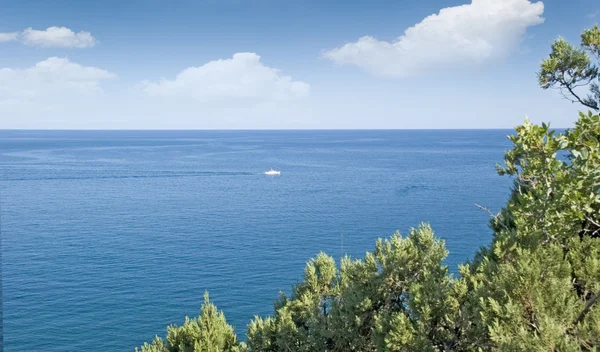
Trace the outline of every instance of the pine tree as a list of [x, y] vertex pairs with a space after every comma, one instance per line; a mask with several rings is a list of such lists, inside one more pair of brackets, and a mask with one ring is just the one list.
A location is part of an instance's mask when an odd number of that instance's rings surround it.
[[244, 350], [244, 345], [239, 344], [233, 328], [227, 324], [224, 314], [218, 311], [215, 305], [210, 302], [208, 293], [204, 293], [204, 303], [201, 308], [201, 313], [199, 317], [193, 319], [186, 317], [183, 326], [170, 325], [167, 329], [167, 333], [166, 342], [157, 336], [150, 344], [147, 343], [142, 346], [140, 352], [239, 352]]

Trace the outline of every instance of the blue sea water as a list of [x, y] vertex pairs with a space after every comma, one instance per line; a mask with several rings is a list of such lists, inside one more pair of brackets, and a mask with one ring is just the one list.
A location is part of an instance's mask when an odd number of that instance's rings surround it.
[[[511, 131], [496, 130], [454, 131], [0, 131], [0, 183], [4, 351], [129, 351], [158, 334], [162, 336], [168, 323], [181, 323], [185, 315], [197, 315], [205, 289], [242, 338], [247, 324], [254, 315], [272, 314], [272, 304], [280, 290], [288, 292], [291, 285], [301, 279], [305, 262], [322, 250], [338, 258], [344, 253], [358, 258], [374, 248], [375, 240], [399, 230], [403, 233], [427, 220], [451, 251], [447, 261], [452, 271], [490, 241], [489, 215], [475, 207], [476, 202], [497, 212], [507, 199], [511, 179], [496, 176], [494, 166], [510, 146], [506, 137]], [[267, 176], [262, 173], [271, 167], [282, 171], [280, 176]]]

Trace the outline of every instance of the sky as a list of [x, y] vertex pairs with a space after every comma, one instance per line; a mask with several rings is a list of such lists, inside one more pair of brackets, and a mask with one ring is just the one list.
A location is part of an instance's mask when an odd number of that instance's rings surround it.
[[556, 128], [571, 126], [582, 108], [565, 100], [556, 92], [539, 89], [536, 76], [540, 61], [548, 55], [552, 41], [559, 35], [576, 44], [582, 31], [600, 21], [600, 3], [596, 0], [467, 0], [345, 0], [115, 0], [93, 1], [67, 0], [0, 0], [0, 129], [417, 129], [512, 128], [528, 118], [534, 122], [549, 122]]

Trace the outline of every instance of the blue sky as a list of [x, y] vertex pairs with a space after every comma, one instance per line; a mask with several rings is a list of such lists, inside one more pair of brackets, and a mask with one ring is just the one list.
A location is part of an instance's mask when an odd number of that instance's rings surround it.
[[556, 127], [570, 126], [580, 108], [560, 98], [559, 94], [537, 88], [535, 73], [541, 60], [548, 54], [551, 41], [560, 35], [576, 43], [582, 30], [600, 21], [600, 3], [592, 0], [557, 1], [499, 0], [452, 1], [382, 0], [365, 1], [253, 0], [168, 1], [164, 0], [107, 1], [0, 1], [0, 128], [112, 129], [267, 128], [510, 128], [522, 122], [526, 115], [534, 122], [549, 121]]

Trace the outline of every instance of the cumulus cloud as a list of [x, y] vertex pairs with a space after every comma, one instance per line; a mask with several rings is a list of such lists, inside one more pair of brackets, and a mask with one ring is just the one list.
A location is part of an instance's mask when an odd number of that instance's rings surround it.
[[71, 62], [66, 58], [51, 57], [34, 65], [36, 66], [23, 69], [0, 68], [0, 106], [15, 106], [19, 103], [28, 104], [45, 103], [50, 102], [55, 103], [63, 100], [67, 102], [74, 100], [79, 96], [89, 95], [100, 92], [99, 81], [117, 78], [114, 73], [98, 68], [85, 66]]
[[90, 32], [81, 31], [77, 33], [66, 27], [58, 27], [54, 26], [43, 30], [36, 30], [29, 27], [21, 32], [0, 33], [0, 42], [13, 41], [19, 41], [26, 45], [44, 47], [57, 47], [68, 48], [72, 47], [77, 48], [86, 48], [93, 47], [97, 42]]
[[322, 53], [325, 57], [339, 64], [353, 64], [378, 75], [395, 76], [405, 76], [416, 75], [434, 69], [462, 66], [481, 63], [490, 59], [505, 57], [517, 48], [528, 27], [543, 23], [544, 6], [542, 2], [533, 3], [527, 0], [472, 0], [471, 4], [445, 8], [437, 14], [430, 15], [414, 26], [406, 29], [403, 35], [391, 42], [381, 41], [369, 36], [364, 36], [357, 41]]
[[52, 57], [27, 68], [0, 68], [0, 128], [180, 128], [279, 128], [291, 125], [305, 127], [310, 121], [310, 99], [305, 99], [310, 91], [309, 85], [282, 74], [280, 70], [265, 66], [257, 54], [241, 53], [228, 59], [212, 61], [198, 67], [191, 67], [168, 79], [142, 82], [132, 87], [123, 82], [110, 82], [118, 76], [101, 68], [84, 66], [64, 58]]
[[155, 82], [145, 82], [141, 85], [144, 92], [151, 96], [173, 97], [179, 99], [185, 99], [202, 102], [228, 101], [232, 100], [254, 102], [259, 103], [267, 101], [286, 101], [304, 97], [309, 94], [310, 86], [302, 81], [294, 81], [291, 77], [282, 75], [280, 70], [263, 65], [260, 60], [260, 56], [254, 53], [236, 53], [229, 59], [211, 61], [199, 67], [190, 67], [182, 71], [172, 80], [165, 79]]

